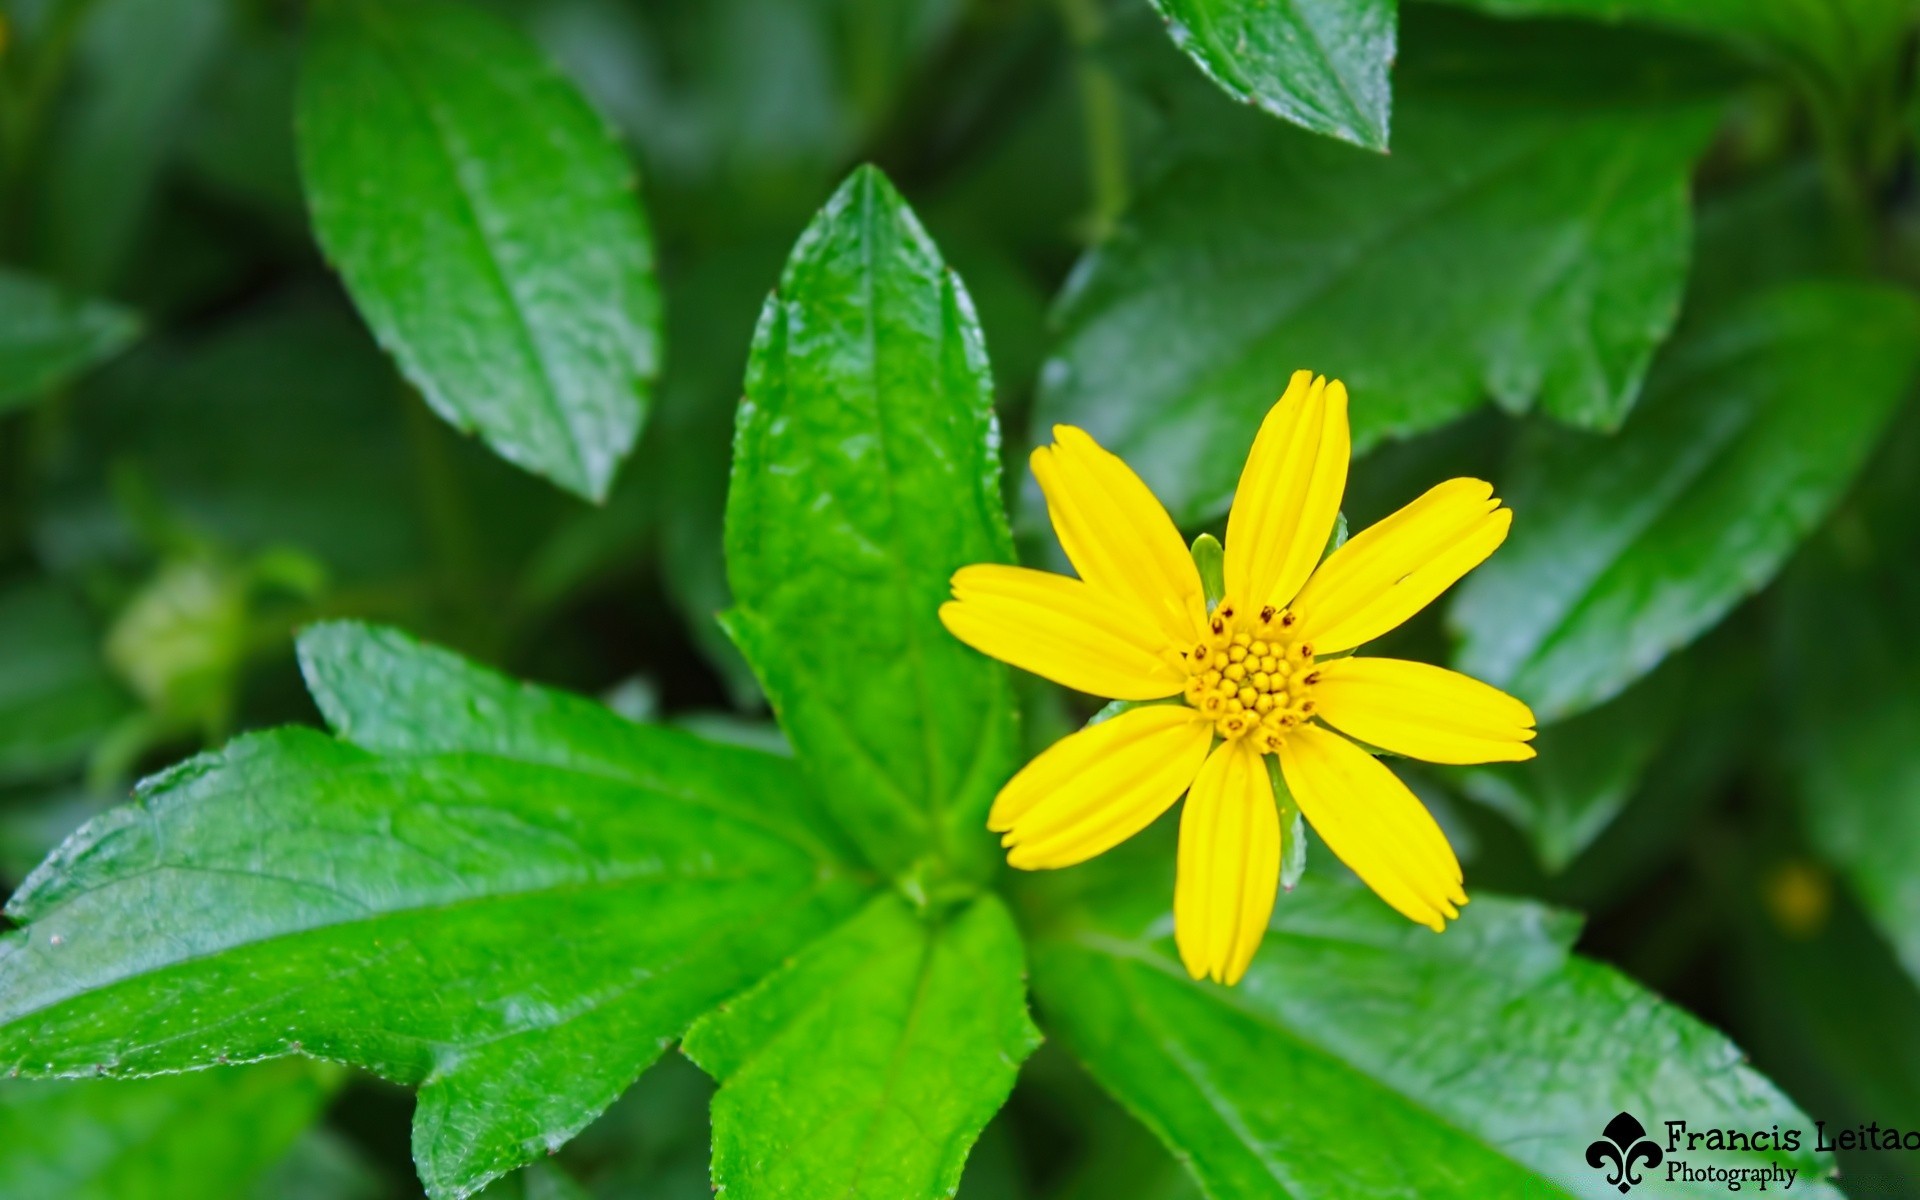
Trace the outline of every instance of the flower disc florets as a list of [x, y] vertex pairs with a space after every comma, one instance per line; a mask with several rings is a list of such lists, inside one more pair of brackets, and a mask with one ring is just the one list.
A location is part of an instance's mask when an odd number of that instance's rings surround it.
[[1316, 706], [1311, 692], [1318, 679], [1312, 645], [1294, 638], [1299, 622], [1293, 612], [1268, 606], [1252, 613], [1242, 612], [1230, 598], [1217, 606], [1208, 621], [1209, 634], [1183, 653], [1190, 678], [1183, 695], [1188, 704], [1213, 719], [1217, 733], [1225, 740], [1246, 739], [1249, 746], [1262, 753], [1276, 752], [1290, 731], [1310, 718]]

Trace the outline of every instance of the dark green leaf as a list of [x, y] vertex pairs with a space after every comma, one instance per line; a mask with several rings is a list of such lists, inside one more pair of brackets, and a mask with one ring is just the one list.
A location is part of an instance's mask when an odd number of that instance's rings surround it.
[[38, 1076], [145, 1073], [296, 1052], [357, 1064], [420, 1089], [414, 1156], [431, 1196], [458, 1196], [562, 1143], [600, 1113], [693, 1018], [754, 980], [856, 905], [860, 886], [793, 827], [792, 798], [806, 786], [791, 762], [593, 714], [584, 702], [521, 686], [390, 635], [333, 625], [303, 647], [316, 694], [355, 744], [298, 728], [248, 736], [145, 782], [133, 803], [88, 824], [27, 880], [6, 911], [26, 928], [0, 939], [0, 1068]]
[[[1659, 89], [1636, 84], [1642, 69], [1624, 59], [1615, 100], [1589, 103], [1580, 71], [1554, 82], [1563, 60], [1524, 47], [1474, 58], [1462, 84], [1439, 46], [1423, 68], [1413, 37], [1392, 156], [1368, 155], [1225, 108], [1198, 104], [1176, 123], [1185, 151], [1142, 192], [1121, 232], [1081, 263], [1061, 304], [1063, 336], [1043, 375], [1036, 428], [1060, 421], [1081, 425], [1137, 468], [1182, 524], [1199, 523], [1225, 509], [1258, 423], [1295, 369], [1310, 367], [1349, 385], [1356, 446], [1437, 426], [1493, 397], [1512, 410], [1533, 406], [1586, 427], [1617, 425], [1637, 396], [1646, 365], [1677, 311], [1688, 258], [1689, 165], [1713, 123], [1713, 107], [1694, 101], [1661, 102]], [[1542, 57], [1506, 95], [1481, 77], [1516, 72], [1527, 53]]]
[[393, 1193], [388, 1181], [351, 1142], [323, 1126], [311, 1129], [290, 1147], [287, 1153], [246, 1194], [246, 1200], [392, 1200]]
[[1505, 16], [1558, 16], [1659, 25], [1715, 38], [1832, 85], [1848, 86], [1877, 67], [1883, 68], [1892, 60], [1903, 33], [1912, 26], [1916, 14], [1911, 0], [1740, 0], [1452, 0], [1458, 3]]
[[713, 1179], [716, 1190], [737, 1198], [833, 1196], [893, 1200], [950, 1196], [958, 1185], [968, 1150], [1011, 1089], [1018, 1066], [1040, 1040], [1026, 1013], [1022, 940], [1002, 902], [988, 895], [935, 924], [924, 923], [898, 895], [886, 895], [737, 1001], [702, 1019], [687, 1035], [684, 1052], [723, 1083], [713, 1103], [714, 1142]]
[[75, 93], [52, 126], [44, 170], [39, 261], [61, 282], [91, 292], [112, 292], [153, 200], [169, 156], [185, 130], [192, 102], [227, 38], [231, 6], [221, 0], [99, 0], [86, 15], [74, 56]]
[[[418, 581], [424, 568], [439, 567], [448, 525], [468, 521], [486, 534], [471, 556], [491, 571], [517, 560], [566, 500], [435, 423], [424, 407], [403, 397], [403, 386], [345, 308], [299, 297], [257, 305], [205, 335], [155, 339], [87, 385], [38, 514], [35, 548], [62, 571], [99, 569], [159, 550], [146, 525], [170, 522], [239, 554], [292, 545], [322, 560], [337, 583]], [[129, 504], [129, 483], [145, 511]]]
[[1515, 692], [1548, 721], [1599, 704], [1717, 622], [1734, 604], [1769, 581], [1793, 547], [1823, 517], [1855, 474], [1920, 364], [1920, 306], [1901, 292], [1860, 284], [1806, 284], [1765, 292], [1692, 330], [1661, 360], [1642, 410], [1618, 437], [1608, 440], [1540, 428], [1525, 446], [1503, 491], [1516, 514], [1513, 537], [1465, 583], [1451, 614], [1464, 635], [1460, 669]]
[[0, 1195], [19, 1200], [133, 1200], [191, 1196], [198, 1200], [238, 1200], [317, 1118], [341, 1072], [298, 1062], [283, 1062], [140, 1080], [0, 1081]]
[[[1052, 932], [1033, 947], [1036, 997], [1055, 1035], [1192, 1169], [1210, 1198], [1445, 1197], [1617, 1195], [1586, 1162], [1584, 1149], [1622, 1108], [1655, 1129], [1668, 1118], [1748, 1129], [1812, 1125], [1721, 1036], [1614, 972], [1567, 952], [1576, 927], [1569, 919], [1531, 904], [1482, 895], [1444, 936], [1409, 926], [1364, 890], [1310, 879], [1276, 908], [1274, 925], [1247, 978], [1232, 990], [1191, 981], [1172, 952], [1164, 873], [1137, 871], [1099, 899], [1101, 926]], [[1761, 1167], [1775, 1160], [1800, 1172], [1794, 1191], [1837, 1200], [1840, 1194], [1820, 1181], [1832, 1164], [1808, 1143], [1798, 1153], [1687, 1153], [1694, 1165]]]
[[395, 7], [364, 0], [331, 0], [317, 8], [299, 91], [298, 150], [317, 235], [372, 329], [438, 414], [460, 429], [475, 429], [501, 456], [584, 497], [602, 499], [639, 431], [658, 364], [660, 311], [649, 235], [630, 165], [591, 108], [518, 32], [474, 8], [429, 0]]
[[877, 170], [862, 167], [839, 190], [800, 239], [756, 333], [739, 421], [726, 527], [728, 569], [736, 605], [728, 628], [755, 667], [791, 739], [833, 810], [875, 864], [894, 874], [925, 861], [933, 872], [978, 873], [991, 861], [991, 841], [980, 832], [991, 797], [1014, 767], [1017, 737], [1011, 689], [1002, 668], [949, 637], [936, 616], [954, 569], [970, 563], [1012, 559], [999, 488], [998, 433], [985, 351], [967, 295], [899, 195]]
[[[1727, 939], [1733, 966], [1726, 998], [1758, 1063], [1836, 1131], [1876, 1123], [1908, 1131], [1920, 1128], [1920, 993], [1872, 927], [1836, 890], [1833, 878], [1783, 844], [1762, 852], [1741, 845], [1730, 854], [1724, 844], [1714, 858], [1721, 904], [1733, 936]], [[1920, 1188], [1920, 1155], [1909, 1149], [1860, 1148], [1836, 1154], [1847, 1193], [1857, 1199], [1914, 1195]]]
[[1299, 126], [1377, 150], [1387, 149], [1391, 93], [1388, 72], [1395, 54], [1396, 0], [1154, 0], [1176, 42], [1230, 97], [1256, 105]]
[[[1915, 732], [1920, 729], [1920, 657], [1911, 634], [1912, 600], [1860, 570], [1847, 570], [1823, 554], [1809, 563], [1788, 585], [1778, 631], [1780, 673], [1793, 682], [1785, 698], [1793, 722], [1790, 762], [1805, 824], [1819, 852], [1840, 870], [1916, 985], [1920, 984], [1920, 858], [1920, 757], [1914, 753]], [[1912, 553], [1887, 545], [1889, 553]]]
[[124, 349], [138, 332], [138, 321], [131, 313], [110, 304], [73, 299], [45, 281], [13, 271], [0, 270], [0, 411], [12, 408], [68, 381]]
[[108, 673], [100, 652], [100, 634], [79, 603], [51, 584], [35, 581], [0, 590], [0, 784], [53, 776], [73, 769], [107, 730], [132, 707], [128, 699]]

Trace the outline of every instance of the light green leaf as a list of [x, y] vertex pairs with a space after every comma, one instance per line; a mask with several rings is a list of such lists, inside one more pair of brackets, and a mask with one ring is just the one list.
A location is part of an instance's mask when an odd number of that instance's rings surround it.
[[[1648, 82], [1658, 57], [1601, 42], [1585, 48], [1409, 34], [1393, 155], [1372, 156], [1257, 119], [1208, 97], [1175, 120], [1175, 140], [1184, 147], [1140, 194], [1121, 233], [1081, 261], [1060, 304], [1061, 339], [1043, 373], [1034, 427], [1079, 424], [1138, 470], [1182, 524], [1199, 524], [1225, 509], [1258, 424], [1296, 369], [1311, 368], [1348, 384], [1356, 448], [1439, 425], [1493, 398], [1511, 410], [1534, 406], [1582, 426], [1613, 427], [1636, 400], [1647, 363], [1677, 314], [1688, 258], [1690, 165], [1714, 123], [1715, 106]], [[1612, 91], [1593, 85], [1594, 63], [1614, 64]]]
[[0, 269], [0, 412], [22, 404], [77, 377], [91, 367], [114, 356], [132, 342], [140, 325], [135, 315], [111, 304], [72, 298], [47, 282], [19, 272]]
[[[1172, 951], [1166, 878], [1134, 869], [1092, 907], [1104, 912], [1100, 927], [1064, 926], [1033, 944], [1035, 994], [1053, 1034], [1190, 1167], [1212, 1200], [1418, 1195], [1424, 1199], [1620, 1195], [1585, 1159], [1584, 1150], [1618, 1111], [1630, 1111], [1656, 1133], [1666, 1118], [1743, 1129], [1812, 1125], [1722, 1037], [1612, 970], [1568, 953], [1573, 921], [1536, 905], [1481, 895], [1443, 937], [1410, 925], [1364, 890], [1310, 878], [1276, 909], [1273, 927], [1244, 982], [1232, 990], [1190, 980]], [[1840, 1200], [1823, 1180], [1832, 1166], [1809, 1142], [1798, 1153], [1676, 1153], [1698, 1166], [1793, 1166], [1796, 1193]], [[1654, 1195], [1721, 1195], [1725, 1185], [1670, 1185], [1652, 1172]]]
[[685, 1053], [723, 1083], [713, 1102], [715, 1189], [735, 1198], [833, 1196], [890, 1200], [952, 1196], [969, 1149], [1011, 1090], [1018, 1066], [1040, 1041], [1026, 1011], [1023, 944], [1002, 902], [988, 894], [932, 923], [924, 922], [899, 896], [885, 895], [743, 997], [697, 1022], [684, 1041]]
[[1920, 366], [1920, 306], [1904, 293], [1867, 284], [1786, 286], [1751, 298], [1679, 339], [1657, 370], [1641, 413], [1613, 440], [1536, 428], [1503, 491], [1516, 516], [1512, 538], [1461, 588], [1451, 619], [1466, 636], [1457, 660], [1461, 670], [1515, 692], [1547, 722], [1605, 701], [1716, 623], [1737, 602], [1766, 584], [1801, 538], [1822, 519], [1857, 471]]
[[462, 430], [475, 429], [499, 455], [588, 499], [602, 499], [638, 433], [658, 366], [660, 310], [649, 234], [629, 162], [590, 107], [521, 34], [478, 9], [434, 0], [392, 7], [365, 0], [331, 0], [317, 7], [299, 92], [298, 129], [302, 172], [317, 235], [369, 325], [439, 415]]
[[[85, 826], [30, 877], [6, 909], [25, 928], [0, 938], [0, 1070], [39, 1076], [139, 1074], [294, 1053], [357, 1064], [422, 1089], [414, 1124], [414, 1157], [430, 1196], [457, 1197], [563, 1143], [604, 1109], [695, 1017], [758, 977], [853, 908], [861, 887], [814, 843], [796, 841], [787, 808], [805, 783], [787, 760], [586, 714], [584, 703], [508, 682], [390, 638], [335, 625], [303, 648], [322, 705], [342, 718], [347, 741], [295, 727], [242, 738], [143, 783], [134, 802]], [[408, 682], [410, 656], [423, 680]]]
[[1154, 0], [1175, 42], [1232, 98], [1253, 104], [1299, 126], [1377, 150], [1387, 149], [1391, 91], [1388, 73], [1395, 54], [1396, 0]]
[[843, 185], [802, 236], [756, 332], [739, 419], [726, 526], [727, 566], [737, 606], [726, 619], [831, 809], [877, 867], [897, 875], [923, 863], [933, 873], [983, 874], [993, 858], [991, 841], [980, 832], [991, 797], [1015, 766], [1017, 738], [1012, 691], [1002, 668], [949, 636], [936, 616], [954, 570], [969, 563], [1012, 560], [1000, 493], [999, 439], [985, 348], [967, 295], [898, 193], [876, 169], [862, 167]]
[[469, 752], [620, 776], [647, 788], [671, 793], [681, 788], [690, 770], [722, 779], [726, 773], [752, 767], [767, 793], [780, 801], [743, 807], [740, 812], [826, 861], [853, 855], [801, 776], [788, 765], [768, 766], [775, 755], [728, 746], [677, 730], [638, 724], [584, 697], [515, 680], [391, 628], [339, 620], [310, 627], [299, 636], [299, 659], [311, 694], [331, 729], [350, 743], [388, 756]]
[[114, 683], [100, 654], [100, 635], [79, 603], [49, 582], [31, 582], [0, 590], [0, 783], [46, 778], [71, 770], [131, 706], [129, 699]]
[[0, 1195], [16, 1200], [141, 1200], [191, 1196], [198, 1200], [238, 1200], [319, 1116], [341, 1072], [298, 1062], [283, 1062], [140, 1080], [0, 1081]]

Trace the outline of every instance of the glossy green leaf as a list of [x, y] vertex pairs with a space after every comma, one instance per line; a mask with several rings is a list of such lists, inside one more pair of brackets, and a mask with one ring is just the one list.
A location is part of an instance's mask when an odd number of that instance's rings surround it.
[[153, 1200], [191, 1196], [198, 1200], [239, 1200], [320, 1114], [341, 1072], [298, 1062], [282, 1062], [139, 1080], [0, 1081], [0, 1195], [13, 1200]]
[[584, 702], [514, 683], [393, 635], [331, 625], [303, 644], [317, 700], [341, 723], [343, 741], [295, 727], [245, 737], [144, 782], [132, 804], [88, 824], [29, 877], [6, 910], [24, 929], [0, 938], [0, 1068], [33, 1075], [138, 1074], [297, 1052], [356, 1064], [422, 1089], [414, 1126], [414, 1157], [430, 1196], [459, 1196], [562, 1143], [599, 1113], [700, 1013], [757, 978], [854, 906], [861, 887], [815, 842], [796, 837], [789, 807], [806, 786], [791, 762], [597, 714]]
[[843, 185], [801, 237], [756, 332], [739, 419], [726, 523], [728, 571], [737, 606], [726, 619], [830, 807], [878, 868], [897, 875], [923, 862], [931, 873], [983, 871], [993, 852], [981, 829], [991, 797], [1015, 766], [1017, 735], [1011, 689], [1002, 668], [949, 636], [936, 617], [953, 571], [969, 563], [1012, 559], [1000, 493], [999, 439], [985, 348], [967, 295], [900, 196], [877, 170], [862, 167]]
[[1502, 491], [1517, 516], [1506, 546], [1462, 584], [1451, 618], [1465, 636], [1458, 658], [1460, 669], [1517, 693], [1548, 721], [1604, 702], [1718, 621], [1733, 605], [1768, 582], [1800, 539], [1824, 516], [1856, 473], [1920, 365], [1920, 306], [1903, 293], [1863, 284], [1804, 284], [1763, 293], [1690, 331], [1661, 361], [1642, 412], [1613, 440], [1538, 428]]
[[1153, 0], [1175, 41], [1228, 95], [1261, 108], [1302, 127], [1377, 150], [1386, 150], [1391, 102], [1389, 71], [1395, 52], [1397, 0]]
[[132, 707], [128, 697], [114, 682], [100, 653], [101, 634], [79, 602], [44, 580], [0, 589], [0, 783], [51, 777], [75, 768], [103, 734]]
[[0, 270], [0, 411], [15, 407], [67, 382], [123, 350], [134, 338], [140, 325], [132, 313], [111, 304], [72, 298], [51, 284], [20, 272]]
[[392, 7], [366, 0], [331, 0], [317, 7], [299, 91], [298, 128], [302, 174], [318, 238], [372, 329], [438, 414], [461, 430], [476, 430], [499, 455], [584, 497], [602, 499], [639, 431], [658, 364], [660, 311], [650, 238], [630, 164], [594, 111], [522, 35], [476, 8], [434, 0]]
[[1011, 1090], [1016, 1070], [1040, 1039], [1025, 1011], [1024, 947], [1004, 904], [990, 894], [930, 925], [896, 895], [885, 895], [744, 996], [697, 1022], [683, 1044], [686, 1054], [723, 1083], [713, 1102], [715, 1190], [741, 1198], [836, 1196], [856, 1200], [910, 1200], [953, 1195], [970, 1147]]
[[1533, 406], [1585, 427], [1617, 425], [1637, 397], [1646, 365], [1676, 315], [1689, 256], [1689, 166], [1713, 124], [1714, 107], [1639, 81], [1657, 71], [1602, 41], [1589, 52], [1618, 71], [1612, 92], [1593, 90], [1590, 65], [1571, 65], [1556, 43], [1471, 42], [1460, 55], [1409, 34], [1393, 154], [1372, 156], [1241, 113], [1210, 97], [1176, 119], [1176, 139], [1184, 149], [1139, 195], [1121, 232], [1081, 262], [1060, 304], [1061, 338], [1043, 373], [1035, 430], [1059, 421], [1081, 426], [1137, 468], [1182, 524], [1197, 524], [1225, 510], [1255, 430], [1295, 369], [1311, 368], [1348, 384], [1356, 447], [1439, 425], [1493, 398], [1512, 410]]
[[[1531, 904], [1481, 895], [1443, 937], [1410, 925], [1362, 889], [1310, 878], [1276, 910], [1273, 926], [1246, 979], [1234, 990], [1191, 981], [1173, 952], [1164, 872], [1134, 872], [1088, 907], [1103, 913], [1097, 927], [1070, 923], [1036, 941], [1033, 950], [1035, 995], [1054, 1035], [1192, 1170], [1212, 1200], [1418, 1195], [1425, 1200], [1503, 1196], [1619, 1196], [1583, 1154], [1616, 1112], [1630, 1110], [1652, 1131], [1666, 1118], [1745, 1129], [1812, 1125], [1723, 1038], [1607, 967], [1568, 953], [1576, 928], [1571, 919]], [[1773, 1161], [1798, 1170], [1793, 1193], [1840, 1200], [1824, 1179], [1832, 1163], [1808, 1144], [1796, 1153], [1688, 1153], [1694, 1165], [1762, 1167]], [[1655, 1171], [1653, 1194], [1718, 1195], [1724, 1184], [1681, 1189]]]

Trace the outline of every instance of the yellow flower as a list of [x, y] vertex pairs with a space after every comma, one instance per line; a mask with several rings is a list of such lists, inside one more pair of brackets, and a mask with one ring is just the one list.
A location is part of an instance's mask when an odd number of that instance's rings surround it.
[[1525, 704], [1483, 683], [1434, 665], [1384, 658], [1336, 657], [1401, 625], [1501, 545], [1512, 519], [1485, 482], [1461, 477], [1440, 484], [1320, 560], [1337, 518], [1351, 454], [1345, 387], [1302, 370], [1264, 420], [1242, 473], [1226, 529], [1223, 596], [1209, 612], [1199, 571], [1164, 508], [1131, 469], [1077, 428], [1061, 425], [1031, 459], [1057, 535], [1079, 578], [993, 563], [956, 571], [941, 620], [956, 637], [984, 653], [1081, 692], [1127, 701], [1185, 701], [1138, 707], [1064, 738], [1017, 773], [999, 793], [988, 820], [1018, 869], [1058, 868], [1084, 862], [1147, 827], [1186, 792], [1180, 826], [1175, 903], [1176, 940], [1191, 976], [1237, 984], [1262, 939], [1276, 898], [1282, 833], [1264, 755], [1276, 754], [1286, 785], [1321, 840], [1390, 906], [1439, 932], [1467, 901], [1459, 863], [1437, 824], [1413, 793], [1362, 745], [1433, 762], [1460, 764], [1530, 759], [1534, 717]]

